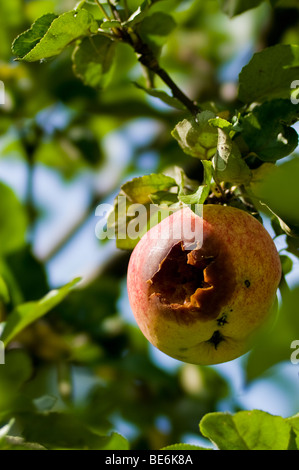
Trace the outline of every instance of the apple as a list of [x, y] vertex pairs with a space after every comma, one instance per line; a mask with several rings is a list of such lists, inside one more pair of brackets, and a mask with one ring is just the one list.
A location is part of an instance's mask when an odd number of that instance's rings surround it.
[[256, 333], [270, 318], [276, 298], [277, 289], [281, 278], [281, 263], [276, 247], [270, 235], [261, 223], [245, 211], [233, 207], [217, 205], [204, 205], [202, 216], [197, 215], [187, 207], [177, 211], [149, 230], [137, 244], [131, 255], [128, 267], [127, 285], [130, 304], [138, 326], [149, 342], [166, 354], [178, 360], [192, 364], [210, 365], [231, 361], [249, 351]]

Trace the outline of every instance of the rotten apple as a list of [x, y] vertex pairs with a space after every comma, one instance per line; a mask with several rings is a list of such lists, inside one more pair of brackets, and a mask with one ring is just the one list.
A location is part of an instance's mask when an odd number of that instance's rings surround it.
[[176, 212], [148, 231], [139, 242], [132, 253], [128, 268], [128, 291], [130, 304], [139, 327], [147, 339], [157, 348], [168, 355], [182, 361], [195, 364], [210, 365], [230, 361], [246, 353], [250, 348], [254, 335], [269, 317], [274, 303], [281, 276], [281, 263], [275, 244], [267, 231], [259, 221], [244, 211], [231, 207], [216, 205], [204, 205], [202, 216], [196, 215], [188, 207]]

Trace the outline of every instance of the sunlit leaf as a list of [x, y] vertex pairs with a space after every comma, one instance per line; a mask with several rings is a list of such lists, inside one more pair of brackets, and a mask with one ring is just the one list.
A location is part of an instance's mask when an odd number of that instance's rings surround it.
[[50, 292], [42, 299], [39, 301], [29, 302], [16, 307], [14, 311], [9, 315], [3, 333], [2, 331], [1, 339], [6, 346], [18, 333], [19, 333], [30, 324], [43, 316], [51, 310], [65, 298], [73, 287], [79, 282], [79, 278], [61, 288]]
[[16, 56], [21, 58], [26, 56], [41, 40], [47, 32], [50, 26], [57, 17], [57, 15], [52, 13], [44, 15], [35, 21], [31, 28], [16, 38], [12, 46], [12, 51]]
[[218, 128], [218, 138], [217, 151], [213, 160], [214, 170], [214, 177], [217, 182], [229, 182], [237, 184], [245, 184], [249, 182], [251, 178], [251, 171], [246, 163], [242, 158], [241, 153], [236, 143], [230, 138], [229, 133], [225, 130]]
[[185, 119], [177, 124], [175, 128], [172, 132], [172, 136], [176, 139], [184, 152], [189, 155], [204, 160], [210, 160], [214, 155], [217, 148], [218, 136], [217, 129], [210, 125], [209, 121], [216, 117], [214, 113], [209, 111], [204, 111], [195, 118]]
[[203, 435], [215, 443], [220, 450], [287, 450], [289, 445], [291, 426], [281, 417], [277, 416], [273, 416], [265, 412], [257, 410], [251, 411], [241, 411], [233, 415], [221, 412], [208, 414], [204, 416], [200, 423], [200, 429]]
[[149, 202], [149, 195], [162, 190], [169, 189], [177, 185], [174, 179], [170, 177], [163, 174], [153, 174], [151, 175], [146, 175], [138, 178], [134, 178], [133, 180], [126, 183], [122, 186], [122, 191], [126, 194], [130, 201], [137, 203], [143, 204]]
[[160, 450], [167, 451], [169, 450], [174, 451], [172, 450], [179, 451], [185, 451], [189, 450], [193, 451], [200, 450], [213, 450], [209, 448], [205, 448], [194, 445], [179, 443], [180, 444], [176, 444], [165, 447]]
[[34, 23], [30, 30], [26, 31], [16, 38], [12, 47], [14, 54], [21, 60], [32, 62], [52, 57], [61, 53], [70, 43], [83, 36], [88, 35], [97, 31], [97, 24], [91, 14], [85, 10], [74, 11], [64, 13], [56, 18], [52, 15], [45, 15]]

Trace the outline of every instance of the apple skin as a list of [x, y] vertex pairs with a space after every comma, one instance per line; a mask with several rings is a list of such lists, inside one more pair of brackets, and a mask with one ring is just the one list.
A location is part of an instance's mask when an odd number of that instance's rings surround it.
[[[139, 242], [132, 253], [129, 261], [127, 283], [130, 304], [138, 325], [149, 342], [166, 354], [178, 360], [189, 363], [205, 365], [211, 365], [230, 361], [246, 353], [251, 347], [255, 334], [269, 318], [275, 302], [277, 290], [281, 277], [281, 263], [275, 244], [263, 225], [248, 213], [236, 208], [218, 205], [204, 205], [202, 218], [194, 214], [188, 207], [176, 212], [148, 231]], [[190, 251], [188, 244], [196, 242], [195, 237], [187, 233], [179, 240], [169, 235], [169, 227], [177, 227], [181, 224], [201, 228], [203, 240], [201, 248]]]

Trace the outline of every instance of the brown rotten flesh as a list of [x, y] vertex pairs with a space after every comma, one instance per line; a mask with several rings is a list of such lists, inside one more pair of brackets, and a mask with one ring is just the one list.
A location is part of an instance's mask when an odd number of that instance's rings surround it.
[[[160, 264], [158, 270], [148, 282], [150, 286], [149, 291], [149, 295], [152, 299], [155, 295], [163, 305], [168, 305], [171, 309], [175, 310], [184, 308], [186, 312], [193, 313], [194, 318], [198, 317], [209, 320], [218, 316], [221, 306], [227, 302], [232, 293], [234, 286], [234, 274], [226, 256], [223, 252], [219, 251], [219, 244], [215, 238], [206, 239], [202, 249], [186, 250], [183, 241], [175, 244]], [[188, 316], [184, 319], [188, 322]]]
[[174, 304], [184, 305], [187, 307], [200, 307], [200, 294], [203, 289], [212, 289], [211, 285], [205, 282], [204, 277], [204, 270], [214, 259], [214, 257], [206, 258], [198, 255], [198, 251], [194, 250], [188, 253], [184, 248], [183, 244], [179, 243], [173, 247], [168, 255], [162, 262], [159, 269], [150, 281], [151, 286], [150, 291], [150, 295], [157, 295], [162, 303], [176, 305]]

